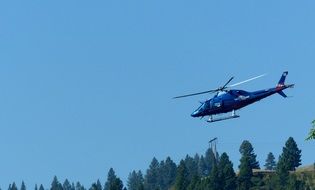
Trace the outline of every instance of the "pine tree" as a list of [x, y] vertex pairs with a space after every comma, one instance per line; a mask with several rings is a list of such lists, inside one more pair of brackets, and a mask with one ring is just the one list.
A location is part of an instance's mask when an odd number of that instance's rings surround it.
[[189, 182], [188, 178], [188, 174], [187, 169], [185, 165], [185, 162], [182, 160], [181, 160], [179, 165], [177, 169], [177, 173], [175, 181], [175, 185], [174, 185], [176, 190], [186, 190], [186, 189], [188, 186], [190, 182]]
[[241, 145], [239, 150], [242, 156], [245, 156], [249, 158], [250, 162], [250, 167], [253, 169], [260, 169], [258, 161], [256, 159], [257, 156], [256, 155], [254, 152], [254, 150], [250, 142], [246, 140], [244, 140]]
[[159, 164], [158, 160], [154, 157], [149, 167], [149, 168], [146, 173], [144, 181], [144, 189], [147, 190], [155, 190], [160, 188], [159, 185], [160, 178], [159, 177]]
[[163, 164], [160, 164], [160, 170], [159, 168], [160, 174], [160, 180], [161, 186], [160, 186], [162, 190], [168, 190], [175, 181], [176, 175], [176, 171], [177, 167], [175, 163], [172, 161], [170, 157], [167, 157], [164, 163], [163, 161]]
[[97, 184], [96, 183], [92, 183], [91, 188], [90, 186], [89, 190], [97, 190]]
[[121, 180], [117, 177], [113, 169], [114, 168], [110, 168], [109, 172], [108, 173], [107, 180], [105, 184], [104, 190], [122, 190], [123, 188], [123, 184]]
[[104, 186], [104, 190], [110, 190], [110, 188], [112, 185], [113, 184], [114, 184], [116, 177], [116, 175], [113, 169], [114, 168], [110, 168], [107, 176], [107, 180]]
[[200, 190], [198, 189], [202, 190], [203, 188], [200, 187], [201, 183], [200, 185], [201, 180], [199, 176], [193, 176], [192, 180], [187, 188], [187, 190]]
[[298, 148], [296, 143], [292, 137], [289, 137], [285, 144], [285, 147], [283, 147], [283, 151], [281, 156], [284, 158], [284, 163], [286, 166], [290, 171], [294, 171], [296, 167], [300, 166], [301, 164], [301, 150], [299, 149]]
[[274, 155], [270, 152], [269, 152], [267, 156], [266, 162], [265, 165], [264, 164], [266, 170], [275, 170], [276, 168], [276, 164]]
[[98, 179], [96, 183], [96, 187], [98, 187], [95, 189], [99, 190], [103, 190], [100, 180]]
[[218, 168], [216, 163], [214, 163], [212, 167], [212, 168], [209, 178], [209, 189], [215, 190], [219, 190], [222, 184], [222, 182], [219, 177], [219, 173]]
[[23, 180], [21, 186], [20, 190], [26, 190], [26, 186]]
[[55, 175], [51, 185], [51, 189], [49, 190], [63, 190], [61, 183], [59, 182], [56, 176]]
[[63, 188], [63, 190], [71, 190], [71, 185], [68, 179], [65, 179], [65, 180], [62, 186]]
[[44, 190], [44, 188], [42, 184], [41, 184], [39, 188], [39, 190]]
[[10, 183], [8, 190], [18, 190], [17, 186], [16, 185], [14, 181], [11, 186], [11, 184]]
[[191, 181], [193, 177], [194, 176], [198, 175], [198, 163], [195, 163], [194, 159], [188, 155], [186, 155], [185, 160], [184, 160], [186, 168], [187, 168], [188, 176], [189, 181]]
[[207, 170], [205, 160], [203, 155], [202, 154], [199, 160], [198, 167], [198, 175], [202, 177], [205, 177], [207, 174]]
[[280, 155], [279, 160], [276, 169], [277, 185], [279, 190], [285, 190], [288, 183], [289, 175], [289, 168], [287, 164], [285, 163], [287, 162], [285, 157], [281, 156]]
[[76, 185], [75, 190], [85, 190], [85, 187], [84, 186], [79, 183], [81, 182], [77, 182]]
[[251, 188], [252, 186], [252, 184], [251, 179], [253, 175], [252, 170], [251, 161], [249, 157], [250, 156], [242, 156], [241, 161], [240, 159], [240, 163], [239, 170], [240, 168], [238, 179], [238, 189], [241, 190], [247, 190]]
[[195, 154], [194, 158], [194, 162], [198, 164], [196, 165], [198, 165], [200, 158], [199, 154]]
[[144, 181], [143, 176], [141, 171], [139, 170], [138, 172], [134, 171], [133, 172], [129, 174], [127, 184], [128, 190], [143, 190], [144, 188], [144, 183], [143, 185]]
[[225, 152], [221, 155], [218, 166], [219, 174], [220, 181], [222, 182], [221, 187], [222, 190], [232, 190], [236, 189], [236, 175], [234, 171], [232, 162], [229, 159], [228, 155]]
[[34, 190], [38, 190], [38, 187], [36, 183], [35, 186]]
[[92, 184], [90, 188], [90, 190], [103, 190], [102, 187], [100, 180], [98, 178], [97, 182]]

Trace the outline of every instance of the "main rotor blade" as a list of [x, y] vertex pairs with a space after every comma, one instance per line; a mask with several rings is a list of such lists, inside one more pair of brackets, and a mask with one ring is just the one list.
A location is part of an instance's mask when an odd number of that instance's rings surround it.
[[233, 77], [231, 77], [223, 86], [219, 88], [214, 90], [210, 90], [196, 93], [184, 95], [175, 97], [173, 97], [173, 99], [182, 98], [192, 96], [203, 94], [207, 93], [211, 93], [219, 91], [224, 90], [229, 83], [235, 78]]
[[236, 83], [229, 86], [227, 87], [232, 87], [237, 86], [250, 81], [257, 79], [266, 75], [267, 74], [263, 74], [249, 79], [247, 79], [247, 80]]
[[220, 89], [225, 89], [225, 88], [234, 78], [235, 77], [231, 77]]
[[215, 90], [210, 90], [202, 92], [195, 93], [191, 94], [184, 95], [175, 97], [173, 97], [173, 99], [182, 98], [192, 96], [198, 95], [202, 94], [215, 92], [218, 91], [217, 89]]

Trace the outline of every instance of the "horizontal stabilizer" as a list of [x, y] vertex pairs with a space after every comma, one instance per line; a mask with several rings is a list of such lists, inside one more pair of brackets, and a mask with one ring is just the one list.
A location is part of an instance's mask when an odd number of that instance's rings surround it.
[[282, 97], [287, 98], [287, 95], [282, 91], [277, 92], [282, 96]]

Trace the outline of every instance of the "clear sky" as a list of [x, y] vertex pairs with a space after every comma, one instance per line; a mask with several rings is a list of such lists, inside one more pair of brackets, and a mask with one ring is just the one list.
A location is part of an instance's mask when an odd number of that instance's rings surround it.
[[[252, 143], [262, 166], [269, 151], [273, 152], [277, 159], [287, 138], [292, 135], [302, 150], [302, 164], [312, 164], [314, 160], [314, 141], [308, 142], [304, 140], [315, 117], [314, 81], [315, 59], [315, 1], [251, 1], [222, 1], [204, 0], [196, 1], [142, 0], [126, 1], [122, 0], [90, 1], [69, 0], [41, 1], [17, 1], [1, 1], [0, 8], [0, 188], [6, 189], [9, 183], [25, 181], [30, 190], [37, 183], [43, 183], [47, 189], [56, 174], [62, 182], [66, 177], [72, 181], [81, 181], [87, 188], [99, 178], [104, 182], [109, 168], [113, 166], [118, 176], [125, 180], [133, 169], [145, 171], [154, 156], [160, 161], [169, 155], [176, 163], [187, 154], [204, 153], [211, 138], [219, 137], [218, 151], [228, 153], [236, 169], [239, 164], [240, 155], [238, 149], [242, 141], [246, 139]], [[224, 83], [229, 77], [235, 76], [235, 82], [265, 73], [269, 75], [238, 87], [250, 91], [274, 87], [285, 69], [289, 71], [287, 82], [296, 84], [296, 88], [285, 91], [294, 98], [285, 99], [276, 95], [238, 111], [240, 118], [211, 124], [189, 116], [198, 105], [198, 101], [208, 99], [210, 95], [173, 100], [173, 96], [215, 88]]]

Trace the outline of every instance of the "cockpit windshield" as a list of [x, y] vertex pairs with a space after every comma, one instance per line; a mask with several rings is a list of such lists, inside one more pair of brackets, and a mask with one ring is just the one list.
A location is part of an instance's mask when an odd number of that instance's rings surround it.
[[220, 96], [226, 94], [226, 91], [219, 91], [217, 94], [217, 96]]
[[204, 109], [205, 103], [202, 103], [196, 110], [196, 111], [199, 110]]

